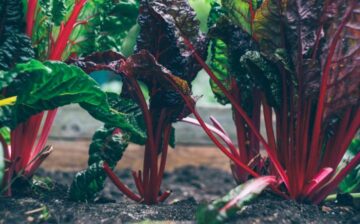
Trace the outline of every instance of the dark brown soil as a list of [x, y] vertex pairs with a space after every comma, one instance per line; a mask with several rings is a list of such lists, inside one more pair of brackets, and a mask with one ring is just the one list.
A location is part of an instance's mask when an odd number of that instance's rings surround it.
[[[28, 192], [19, 192], [12, 198], [0, 198], [0, 223], [87, 223], [132, 223], [147, 220], [149, 224], [155, 221], [175, 221], [175, 223], [194, 223], [196, 209], [199, 203], [208, 202], [222, 195], [235, 186], [229, 173], [212, 168], [202, 167], [183, 167], [165, 175], [163, 184], [164, 190], [170, 189], [174, 192], [165, 204], [150, 206], [137, 204], [125, 198], [111, 183], [107, 183], [101, 198], [98, 203], [77, 203], [68, 201], [66, 196], [67, 186], [71, 183], [74, 173], [60, 172], [46, 172], [42, 170], [38, 174], [42, 176], [50, 176], [53, 180], [54, 186], [47, 190], [43, 188]], [[270, 194], [266, 193], [251, 204], [245, 207], [231, 223], [351, 223], [360, 223], [360, 212], [351, 206], [343, 206], [332, 203], [319, 206], [301, 204], [291, 201], [286, 201]], [[129, 170], [117, 172], [120, 178], [132, 188], [134, 188]]]

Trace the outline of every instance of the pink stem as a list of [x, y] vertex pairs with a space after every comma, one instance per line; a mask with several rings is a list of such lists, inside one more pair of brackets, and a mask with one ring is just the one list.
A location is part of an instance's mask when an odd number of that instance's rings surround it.
[[229, 135], [220, 123], [215, 117], [211, 116], [210, 115], [210, 119], [213, 124], [215, 128], [219, 130], [228, 137], [229, 137]]
[[38, 1], [36, 0], [28, 0], [28, 7], [26, 15], [26, 33], [31, 39], [33, 30], [35, 19], [36, 18], [34, 18], [37, 5]]
[[[326, 61], [322, 75], [320, 90], [320, 93], [318, 101], [315, 120], [314, 125], [313, 134], [313, 138], [311, 142], [309, 161], [307, 169], [307, 173], [313, 174], [316, 169], [315, 165], [318, 159], [316, 156], [321, 148], [320, 142], [319, 142], [321, 130], [321, 126], [323, 115], [325, 98], [327, 91], [328, 80], [331, 68], [332, 59], [337, 45], [339, 41], [341, 33], [346, 24], [351, 17], [352, 12], [356, 4], [353, 0], [345, 13], [345, 14], [330, 44], [329, 51], [327, 56]], [[308, 175], [311, 176], [313, 175]]]
[[[222, 139], [230, 149], [233, 154], [238, 155], [237, 150], [230, 138], [220, 130], [209, 124], [205, 123], [205, 124], [209, 130], [210, 130]], [[201, 125], [198, 120], [193, 118], [187, 117], [183, 119], [180, 121], [187, 123], [195, 125], [199, 127], [201, 127]]]
[[75, 5], [71, 14], [68, 20], [63, 27], [56, 41], [54, 46], [51, 51], [49, 59], [52, 60], [60, 60], [69, 40], [71, 34], [75, 25], [76, 25], [77, 19], [82, 9], [87, 1], [88, 0], [78, 0], [80, 1], [76, 1]]
[[128, 197], [133, 200], [137, 202], [141, 202], [142, 200], [139, 196], [134, 193], [127, 187], [123, 184], [111, 169], [108, 164], [104, 162], [103, 167], [104, 171], [106, 172], [108, 176], [111, 180], [118, 188], [121, 192], [122, 192]]
[[313, 201], [315, 204], [319, 204], [321, 201], [325, 199], [327, 195], [328, 195], [334, 190], [335, 190], [338, 185], [345, 177], [348, 173], [358, 165], [360, 164], [360, 153], [358, 153], [345, 168], [342, 169], [331, 182], [314, 197]]
[[224, 94], [229, 100], [232, 104], [232, 105], [236, 110], [242, 117], [249, 126], [255, 135], [264, 146], [267, 152], [269, 157], [273, 163], [278, 172], [280, 176], [283, 180], [288, 189], [290, 189], [288, 178], [285, 172], [285, 171], [277, 159], [274, 153], [274, 149], [271, 149], [271, 148], [267, 143], [263, 137], [256, 128], [255, 126], [244, 110], [240, 107], [238, 103], [231, 94], [215, 75], [209, 67], [199, 55], [192, 44], [191, 45], [190, 41], [185, 38], [184, 39], [185, 44], [190, 48], [190, 49], [194, 51], [193, 53], [195, 57], [198, 62], [204, 69], [210, 77], [216, 84], [221, 90]]

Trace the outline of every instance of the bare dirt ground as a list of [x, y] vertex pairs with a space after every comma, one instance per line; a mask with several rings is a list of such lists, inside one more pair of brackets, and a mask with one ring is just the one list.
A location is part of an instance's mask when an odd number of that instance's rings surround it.
[[[71, 183], [76, 172], [87, 167], [89, 140], [65, 141], [53, 140], [48, 143], [54, 146], [54, 151], [42, 166], [36, 175], [51, 178], [53, 186], [44, 188], [27, 188], [21, 189], [11, 198], [0, 198], [0, 223], [77, 223], [85, 224], [100, 223], [135, 223], [139, 224], [152, 223], [180, 223], [195, 223], [195, 216], [198, 206], [203, 203], [208, 203], [217, 198], [222, 196], [236, 186], [229, 171], [228, 160], [217, 148], [205, 146], [189, 146], [179, 145], [174, 149], [169, 151], [166, 171], [162, 188], [164, 190], [172, 190], [172, 194], [165, 203], [151, 206], [135, 203], [124, 197], [109, 180], [101, 194], [103, 201], [84, 203], [70, 201], [67, 196], [68, 187]], [[360, 211], [352, 206], [328, 203], [318, 206], [306, 204], [299, 204], [293, 201], [285, 200], [266, 192], [256, 200], [244, 207], [230, 223], [269, 223], [273, 224], [284, 223], [322, 223], [326, 224], [335, 223], [360, 223]], [[119, 164], [117, 174], [131, 189], [136, 190], [132, 179], [130, 170], [136, 170], [142, 167], [143, 147], [136, 145], [130, 145]]]
[[[215, 168], [230, 172], [229, 167], [229, 161], [216, 147], [208, 146], [195, 146], [177, 145], [175, 149], [170, 149], [168, 152], [168, 157], [166, 171], [170, 172], [177, 168], [185, 166], [208, 166], [212, 168]], [[88, 151], [90, 140], [65, 141], [63, 140], [51, 140], [47, 143], [54, 146], [54, 150], [50, 156], [45, 161], [41, 167], [47, 170], [52, 171], [58, 170], [65, 171], [78, 171], [87, 167]], [[117, 168], [120, 169], [127, 169], [136, 170], [142, 167], [143, 153], [144, 151], [142, 146], [131, 144], [126, 151]]]

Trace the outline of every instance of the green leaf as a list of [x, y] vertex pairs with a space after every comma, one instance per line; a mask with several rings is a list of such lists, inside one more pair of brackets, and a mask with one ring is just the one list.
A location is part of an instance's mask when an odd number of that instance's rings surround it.
[[208, 20], [209, 13], [211, 9], [211, 4], [216, 1], [214, 0], [189, 0], [189, 3], [191, 7], [195, 10], [197, 19], [200, 21], [200, 30], [203, 32], [207, 32], [208, 30], [207, 22]]
[[[210, 39], [210, 56], [209, 63], [210, 67], [216, 76], [227, 89], [230, 89], [231, 85], [231, 76], [229, 70], [228, 48], [225, 42], [218, 38], [215, 34], [214, 38]], [[208, 19], [208, 26], [213, 30], [210, 32], [214, 32], [214, 28], [220, 19], [222, 19], [226, 14], [225, 9], [215, 2], [211, 3], [211, 10]], [[229, 102], [225, 95], [220, 89], [214, 82], [214, 81], [210, 79], [210, 85], [213, 92], [218, 102], [224, 105]]]
[[284, 33], [281, 26], [282, 22], [282, 16], [281, 9], [284, 7], [282, 1], [264, 0], [264, 1], [258, 10], [256, 11], [254, 21], [253, 28], [253, 32], [257, 39], [260, 45], [262, 50], [271, 54], [277, 49], [284, 48], [284, 44], [282, 38]]
[[67, 9], [65, 0], [53, 0], [52, 3], [52, 11], [51, 9], [52, 15], [52, 20], [55, 25], [59, 26], [64, 19], [67, 11]]
[[34, 57], [34, 52], [31, 46], [31, 41], [27, 36], [23, 34], [24, 29], [23, 14], [22, 12], [23, 8], [22, 1], [18, 0], [1, 0], [0, 3], [0, 66], [0, 70], [7, 70], [13, 67], [16, 63], [25, 62], [29, 60]]
[[103, 168], [103, 163], [106, 162], [113, 169], [121, 158], [125, 150], [128, 145], [128, 137], [120, 132], [117, 128], [106, 126], [96, 131], [93, 137], [92, 142], [89, 148], [89, 153], [88, 168], [84, 170], [77, 173], [70, 188], [69, 193], [70, 198], [75, 201], [92, 201], [103, 188], [105, 180], [107, 176]]
[[[358, 192], [360, 189], [360, 165], [358, 165], [349, 173], [339, 185], [339, 190], [343, 193], [349, 193]], [[360, 138], [355, 138], [352, 142], [347, 150], [347, 151], [340, 164], [339, 167], [343, 167], [360, 152]]]
[[61, 22], [65, 20], [69, 7], [67, 7], [67, 1], [65, 0], [40, 0], [39, 9], [40, 10], [38, 14], [42, 19], [43, 20], [47, 20], [44, 22], [48, 25], [53, 26], [60, 26]]
[[7, 144], [10, 144], [10, 129], [7, 127], [3, 127], [1, 128], [0, 129], [0, 134]]
[[207, 24], [209, 28], [213, 27], [219, 20], [221, 18], [226, 16], [226, 12], [225, 8], [223, 8], [220, 4], [216, 2], [212, 2], [211, 5], [211, 9], [208, 18]]
[[[146, 137], [144, 131], [131, 125], [129, 121], [129, 114], [119, 112], [115, 109], [110, 107], [106, 94], [100, 88], [97, 83], [78, 67], [67, 65], [61, 62], [45, 62], [41, 67], [38, 61], [34, 60], [25, 64], [18, 64], [13, 71], [8, 72], [11, 73], [16, 72], [20, 76], [25, 77], [25, 80], [19, 84], [22, 88], [17, 90], [17, 101], [11, 108], [11, 122], [7, 126], [13, 128], [19, 123], [25, 121], [31, 116], [45, 110], [51, 110], [72, 103], [77, 103], [91, 114], [95, 118], [105, 123], [129, 132], [133, 138], [140, 142], [144, 142]], [[34, 70], [32, 65], [39, 66]]]
[[240, 63], [242, 63], [254, 77], [255, 84], [257, 88], [261, 88], [264, 93], [270, 106], [277, 108], [280, 108], [281, 104], [282, 94], [282, 87], [281, 83], [280, 74], [275, 64], [260, 55], [260, 53], [256, 51], [247, 51], [240, 59]]
[[252, 33], [252, 27], [253, 19], [251, 13], [251, 12], [255, 13], [256, 9], [261, 5], [262, 0], [235, 0], [237, 1], [229, 0], [222, 0], [222, 6], [226, 9], [227, 13], [227, 15], [231, 20], [233, 23], [239, 26], [244, 30], [249, 33]]
[[[226, 45], [223, 41], [219, 39], [216, 39], [211, 42], [211, 50], [210, 67], [216, 76], [227, 89], [230, 89], [231, 85], [231, 76], [229, 70], [228, 54], [227, 51], [228, 50]], [[227, 98], [219, 87], [214, 82], [211, 78], [210, 81], [211, 88], [218, 102], [224, 105], [228, 103], [229, 102]]]
[[[94, 134], [89, 150], [88, 169], [82, 171], [76, 174], [75, 178], [70, 188], [70, 199], [77, 201], [84, 201], [93, 200], [96, 196], [103, 188], [107, 174], [103, 170], [103, 162], [105, 162], [113, 169], [121, 158], [128, 144], [129, 137], [118, 129], [110, 125], [106, 125]], [[122, 98], [117, 94], [113, 93], [107, 93], [110, 106], [118, 111], [128, 114], [130, 118], [129, 120], [130, 124], [140, 129], [146, 130], [143, 117], [142, 112], [138, 105], [132, 99]], [[140, 144], [144, 143], [133, 138], [132, 142]]]
[[[210, 59], [210, 64], [214, 70], [217, 76], [230, 91], [232, 91], [231, 86], [231, 81], [232, 79], [236, 81], [238, 86], [241, 91], [241, 103], [247, 112], [251, 113], [252, 109], [252, 97], [254, 85], [254, 76], [247, 69], [244, 64], [239, 62], [241, 58], [247, 51], [255, 51], [258, 49], [257, 45], [249, 34], [244, 31], [238, 26], [229, 21], [226, 17], [222, 16], [212, 28], [210, 28], [209, 35], [211, 37], [212, 45], [212, 51], [213, 55]], [[217, 96], [221, 103], [226, 103], [227, 101], [221, 90], [214, 84], [212, 84], [212, 89], [216, 96]]]
[[[119, 0], [115, 1], [103, 0], [88, 0], [82, 7], [79, 15], [72, 29], [67, 46], [62, 55], [62, 59], [66, 60], [71, 55], [87, 55], [94, 51], [99, 51], [111, 49], [120, 51], [130, 30], [136, 23], [138, 12], [138, 3], [134, 0]], [[32, 37], [32, 41], [36, 50], [36, 58], [40, 60], [47, 60], [52, 47], [59, 37], [60, 32], [62, 28], [61, 24], [67, 23], [75, 7], [80, 1], [68, 0], [41, 0], [38, 5]], [[132, 44], [127, 39], [127, 47], [134, 48], [134, 40]], [[129, 37], [135, 40], [136, 36]]]
[[[80, 21], [85, 19], [87, 22], [75, 28], [70, 38], [72, 42], [77, 43], [71, 48], [71, 53], [75, 53], [78, 55], [87, 55], [95, 51], [99, 51], [112, 50], [122, 52], [123, 47], [134, 48], [135, 41], [137, 32], [133, 33], [131, 39], [133, 40], [131, 44], [129, 39], [127, 39], [129, 32], [136, 24], [139, 8], [138, 2], [134, 0], [120, 0], [116, 1], [102, 0], [94, 0], [88, 2], [85, 6], [79, 19]], [[127, 44], [132, 46], [124, 46], [126, 40]], [[125, 49], [125, 51], [129, 51], [129, 49]]]
[[218, 224], [223, 223], [236, 216], [236, 212], [240, 210], [243, 206], [249, 203], [255, 199], [267, 186], [276, 182], [276, 178], [272, 176], [265, 176], [250, 180], [243, 184], [231, 190], [228, 194], [221, 198], [214, 201], [208, 205], [204, 205], [199, 207], [197, 211], [196, 216], [197, 223], [202, 224]]
[[[120, 112], [128, 115], [128, 122], [134, 127], [138, 130], [143, 130], [144, 134], [146, 131], [146, 127], [142, 111], [138, 104], [133, 100], [132, 99], [120, 97], [120, 95], [113, 93], [107, 92], [108, 100], [111, 107]], [[134, 135], [131, 139], [132, 142], [138, 144], [144, 144], [144, 143], [143, 139], [137, 139]]]
[[24, 31], [25, 25], [24, 21], [23, 20], [23, 5], [21, 0], [1, 0], [0, 3], [0, 22], [2, 25], [0, 28], [0, 39], [9, 32], [13, 32], [20, 33]]

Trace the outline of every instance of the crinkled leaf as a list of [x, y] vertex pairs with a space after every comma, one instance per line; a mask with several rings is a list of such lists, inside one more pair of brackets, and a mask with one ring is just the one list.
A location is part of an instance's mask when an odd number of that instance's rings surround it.
[[254, 77], [254, 81], [257, 88], [259, 88], [264, 92], [268, 102], [270, 106], [272, 106], [276, 108], [280, 108], [282, 95], [280, 75], [278, 70], [275, 64], [260, 55], [260, 53], [256, 51], [248, 51], [241, 57], [240, 62], [242, 64], [249, 70]]
[[255, 14], [253, 26], [253, 33], [261, 46], [261, 50], [270, 54], [272, 54], [278, 49], [285, 48], [283, 41], [282, 19], [283, 17], [282, 13], [282, 9], [285, 5], [284, 1], [264, 0], [263, 2]]
[[[106, 125], [94, 134], [92, 142], [89, 149], [88, 169], [87, 169], [76, 174], [75, 178], [70, 188], [70, 199], [77, 201], [93, 200], [96, 196], [103, 188], [106, 177], [107, 176], [103, 169], [103, 162], [105, 162], [113, 169], [121, 158], [128, 144], [128, 136], [122, 134], [120, 129], [115, 128], [110, 125]], [[125, 113], [129, 115], [129, 122], [140, 129], [146, 130], [143, 117], [142, 112], [138, 105], [132, 99], [121, 98], [118, 94], [112, 93], [108, 93], [108, 100], [111, 107], [118, 111]], [[137, 141], [133, 137], [132, 141], [139, 144], [143, 143], [141, 140]]]
[[22, 13], [23, 8], [22, 1], [18, 0], [1, 0], [0, 5], [0, 14], [1, 12], [0, 21], [0, 70], [7, 70], [13, 67], [17, 63], [25, 62], [31, 59], [35, 55], [31, 46], [31, 42], [27, 36], [22, 33], [24, 31], [23, 12]]
[[0, 40], [3, 40], [2, 37], [10, 32], [13, 32], [20, 33], [24, 31], [25, 25], [23, 19], [23, 5], [21, 0], [1, 0], [0, 3], [0, 13], [1, 11], [0, 22], [1, 26], [0, 27]]
[[149, 51], [155, 58], [157, 62], [167, 68], [175, 75], [189, 82], [194, 79], [201, 67], [193, 56], [193, 52], [187, 48], [182, 37], [183, 36], [193, 43], [195, 48], [202, 57], [206, 59], [207, 47], [207, 42], [204, 36], [199, 30], [199, 22], [196, 18], [195, 13], [186, 0], [179, 0], [169, 1], [165, 0], [153, 1], [141, 0], [140, 5], [140, 12], [138, 20], [140, 27], [140, 33], [137, 41], [136, 52], [143, 50]]
[[[29, 63], [17, 65], [14, 70], [8, 73], [19, 73], [19, 76], [24, 75], [28, 78], [21, 83], [21, 87], [16, 94], [17, 98], [16, 104], [12, 106], [12, 111], [11, 122], [8, 126], [13, 128], [19, 123], [24, 121], [31, 116], [45, 110], [49, 110], [72, 103], [77, 103], [91, 114], [95, 118], [107, 124], [120, 128], [124, 131], [128, 131], [137, 141], [146, 139], [144, 130], [140, 130], [129, 123], [129, 115], [120, 112], [110, 107], [107, 96], [100, 88], [96, 82], [80, 69], [74, 66], [70, 66], [60, 62], [45, 62], [42, 67], [34, 71], [31, 65], [38, 62], [31, 61]], [[27, 74], [28, 70], [31, 73]]]
[[17, 94], [17, 92], [21, 90], [23, 88], [22, 85], [28, 79], [29, 75], [29, 74], [36, 73], [48, 73], [52, 71], [50, 69], [45, 67], [42, 62], [35, 60], [30, 60], [29, 62], [16, 64], [15, 68], [9, 71], [0, 71], [0, 77], [2, 84], [2, 89], [6, 87], [8, 87], [6, 93], [8, 96], [12, 96]]
[[124, 44], [125, 44], [125, 40], [131, 28], [135, 26], [138, 13], [138, 3], [134, 0], [120, 0], [116, 1], [102, 0], [94, 0], [88, 2], [84, 7], [79, 19], [80, 21], [86, 18], [87, 22], [75, 28], [70, 39], [77, 44], [72, 47], [71, 52], [80, 55], [87, 55], [95, 51], [113, 50], [121, 52]]
[[[340, 113], [346, 109], [351, 107], [358, 108], [360, 105], [360, 57], [360, 18], [359, 14], [360, 8], [360, 3], [357, 1], [353, 1], [355, 6], [349, 10], [351, 10], [349, 18], [343, 30], [340, 34], [336, 47], [334, 56], [331, 64], [326, 101], [325, 117], [329, 117]], [[328, 54], [330, 45], [334, 37], [334, 34], [338, 28], [341, 21], [349, 7], [346, 7], [351, 4], [350, 0], [349, 3], [337, 5], [335, 13], [327, 23], [328, 27], [325, 31], [324, 49], [320, 57], [322, 60], [322, 66], [325, 66], [326, 55]]]
[[[230, 80], [233, 79], [237, 81], [238, 86], [241, 91], [241, 102], [245, 109], [250, 113], [252, 110], [252, 97], [254, 85], [254, 78], [253, 76], [240, 61], [240, 58], [248, 51], [252, 51], [257, 50], [257, 44], [253, 41], [251, 36], [240, 28], [240, 27], [232, 23], [227, 18], [223, 17], [217, 21], [216, 25], [210, 28], [209, 34], [212, 40], [212, 44], [216, 43], [224, 43], [226, 48], [226, 55], [222, 56], [224, 60], [227, 59], [227, 65], [222, 63], [222, 66], [228, 67], [221, 73], [215, 70], [216, 74], [220, 80], [224, 80], [223, 85], [230, 87]], [[218, 63], [216, 60], [216, 55], [211, 58], [210, 64], [214, 64]], [[220, 90], [213, 84], [213, 90], [216, 95]], [[218, 65], [217, 68], [221, 68]]]
[[243, 184], [231, 190], [228, 194], [221, 198], [214, 201], [208, 205], [204, 205], [200, 207], [197, 211], [196, 216], [197, 223], [202, 224], [217, 224], [223, 223], [234, 217], [239, 210], [245, 205], [252, 201], [268, 186], [276, 181], [275, 177], [271, 176], [265, 176], [250, 180]]
[[51, 8], [52, 19], [51, 19], [53, 23], [58, 27], [65, 18], [67, 10], [66, 1], [64, 0], [52, 0], [52, 10]]
[[226, 16], [226, 10], [217, 2], [215, 1], [211, 3], [211, 9], [208, 17], [207, 24], [209, 28], [213, 27], [217, 23], [219, 19]]
[[248, 33], [252, 33], [252, 26], [255, 14], [255, 12], [261, 4], [263, 0], [239, 0], [235, 1], [231, 0], [222, 0], [222, 6], [226, 9], [227, 13], [227, 17], [230, 18], [233, 23], [241, 27]]
[[67, 4], [67, 0], [40, 0], [38, 15], [36, 16], [40, 16], [46, 25], [51, 25], [60, 26], [61, 24], [65, 19], [67, 12], [69, 8]]
[[[212, 38], [210, 41], [210, 53], [211, 51], [209, 63], [210, 67], [216, 76], [227, 89], [230, 89], [231, 83], [231, 76], [229, 71], [228, 52], [228, 48], [226, 44], [221, 39]], [[211, 10], [208, 19], [208, 26], [211, 28], [216, 25], [220, 18], [225, 16], [224, 8], [219, 5], [216, 1], [211, 4]], [[220, 89], [214, 82], [214, 81], [210, 79], [211, 88], [218, 102], [224, 105], [228, 103], [228, 100]]]
[[190, 112], [185, 105], [181, 96], [171, 83], [169, 82], [172, 81], [184, 95], [190, 95], [191, 91], [187, 82], [172, 74], [168, 69], [157, 63], [156, 59], [147, 51], [143, 50], [138, 53], [133, 55], [126, 60], [120, 69], [128, 76], [133, 77], [145, 83], [153, 92], [150, 99], [150, 108], [153, 112], [156, 119], [160, 114], [161, 110], [165, 109], [168, 115], [169, 121], [174, 121], [187, 116]]
[[126, 135], [122, 134], [120, 130], [116, 128], [106, 126], [96, 131], [92, 139], [89, 149], [89, 153], [88, 168], [84, 170], [77, 173], [72, 183], [69, 191], [69, 195], [72, 200], [77, 201], [90, 201], [94, 199], [98, 193], [102, 190], [104, 186], [105, 180], [107, 176], [103, 169], [103, 163], [106, 162], [113, 170], [117, 163], [121, 158], [128, 144]]
[[169, 80], [172, 80], [180, 89], [185, 95], [190, 95], [191, 91], [187, 82], [172, 74], [168, 69], [157, 63], [155, 59], [149, 52], [143, 50], [138, 53], [133, 55], [126, 59], [119, 53], [108, 51], [95, 53], [86, 57], [80, 58], [71, 58], [68, 62], [81, 68], [88, 73], [100, 70], [109, 70], [121, 75], [124, 79], [122, 95], [133, 99], [137, 99], [134, 92], [128, 92], [131, 88], [126, 81], [126, 77], [130, 77], [141, 81], [145, 83], [149, 89], [156, 90], [154, 94], [152, 94], [150, 100], [152, 108], [159, 113], [162, 109], [167, 108], [169, 115], [168, 117], [176, 120], [187, 115], [189, 112], [184, 105], [182, 98], [172, 86]]
[[[339, 185], [339, 190], [343, 193], [347, 193], [358, 192], [359, 189], [360, 191], [360, 165], [358, 165], [347, 175]], [[352, 142], [347, 150], [347, 151], [340, 164], [340, 167], [343, 167], [347, 165], [359, 152], [360, 154], [360, 138], [355, 138]]]
[[106, 70], [112, 71], [116, 73], [121, 73], [120, 68], [121, 61], [125, 61], [127, 59], [121, 54], [116, 52], [110, 51], [105, 51], [103, 52], [96, 52], [84, 57], [72, 57], [67, 60], [68, 65], [69, 64], [73, 64], [80, 68], [84, 71], [89, 74], [95, 71]]
[[[167, 108], [168, 117], [174, 120], [180, 119], [188, 114], [189, 112], [186, 107], [184, 107], [181, 96], [175, 91], [169, 81], [170, 80], [174, 81], [183, 93], [186, 95], [190, 95], [190, 90], [187, 82], [171, 74], [171, 72], [156, 62], [153, 56], [148, 52], [144, 50], [127, 58], [118, 53], [109, 51], [95, 53], [86, 57], [80, 58], [70, 58], [68, 62], [81, 68], [88, 73], [100, 70], [109, 70], [121, 75], [124, 79], [122, 105], [125, 107], [118, 108], [114, 105], [113, 107], [119, 111], [128, 113], [131, 111], [123, 111], [129, 108], [134, 108], [134, 113], [131, 114], [134, 119], [137, 120], [141, 118], [139, 122], [141, 129], [145, 130], [146, 128], [143, 120], [142, 113], [138, 105], [136, 105], [132, 99], [138, 99], [131, 90], [131, 85], [126, 82], [127, 78], [131, 78], [139, 80], [145, 83], [149, 88], [156, 89], [157, 94], [151, 95], [151, 103], [154, 113], [158, 114], [160, 110]], [[170, 144], [173, 148], [175, 144], [174, 130], [172, 131], [170, 137]], [[125, 103], [125, 97], [127, 98], [130, 104]], [[112, 102], [111, 98], [109, 98], [110, 105]], [[129, 121], [133, 124], [136, 122]], [[157, 119], [156, 114], [154, 119]]]
[[[146, 127], [142, 111], [138, 104], [133, 100], [131, 99], [120, 97], [120, 95], [113, 93], [108, 92], [107, 94], [108, 98], [109, 105], [114, 109], [122, 113], [127, 114], [129, 123], [138, 130], [142, 130], [145, 134], [146, 130]], [[133, 143], [140, 144], [144, 144], [143, 138], [137, 139], [136, 136], [132, 136], [131, 140]]]
[[59, 35], [60, 33], [64, 34], [62, 26], [68, 23], [74, 10], [76, 5], [82, 5], [81, 10], [72, 29], [67, 43], [61, 58], [66, 59], [70, 55], [86, 55], [93, 51], [107, 49], [120, 49], [129, 30], [136, 24], [137, 10], [138, 4], [133, 0], [122, 0], [118, 1], [98, 0], [77, 1], [71, 0], [40, 0], [38, 6], [32, 36], [37, 58], [41, 60], [48, 59], [54, 45], [61, 38]]
[[[231, 83], [231, 76], [230, 76], [227, 50], [228, 50], [226, 45], [222, 40], [218, 39], [211, 41], [211, 52], [210, 67], [216, 76], [227, 89], [230, 89]], [[229, 102], [228, 100], [220, 88], [215, 84], [213, 80], [210, 79], [210, 82], [211, 88], [218, 102], [224, 105], [228, 103]]]
[[127, 36], [129, 32], [136, 24], [139, 9], [139, 5], [137, 1], [133, 0], [122, 0], [120, 1], [107, 1], [103, 11], [100, 16], [96, 17], [96, 22], [99, 27], [98, 32], [95, 38], [96, 46], [97, 51], [109, 50], [113, 50], [117, 51], [122, 52], [124, 47], [124, 41]]
[[290, 56], [293, 62], [296, 66], [296, 72], [298, 76], [301, 76], [302, 58], [310, 58], [314, 46], [316, 41], [316, 33], [318, 30], [319, 19], [323, 4], [324, 0], [288, 0], [286, 3], [286, 28], [284, 37], [286, 38], [286, 46]]

